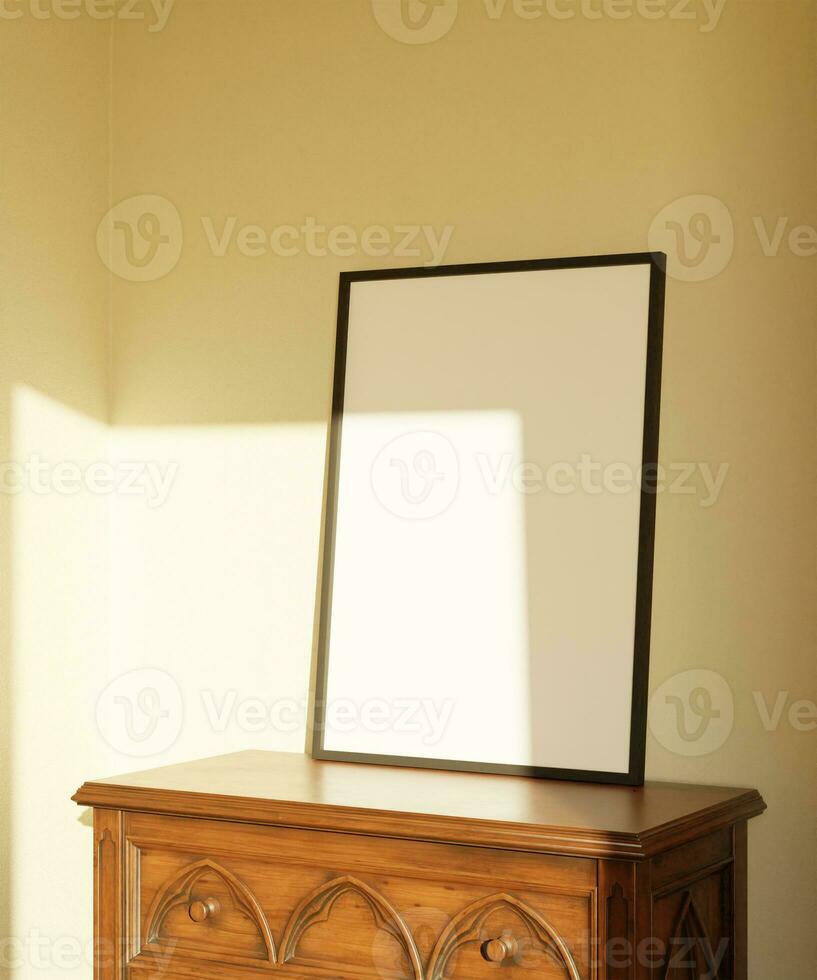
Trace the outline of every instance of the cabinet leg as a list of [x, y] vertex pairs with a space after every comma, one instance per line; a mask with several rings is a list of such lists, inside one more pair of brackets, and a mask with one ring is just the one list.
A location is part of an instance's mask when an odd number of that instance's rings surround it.
[[748, 879], [747, 856], [747, 820], [736, 824], [733, 829], [733, 893], [732, 898], [733, 914], [732, 918], [733, 930], [733, 980], [747, 980], [748, 974]]
[[119, 980], [122, 973], [121, 967], [122, 945], [121, 940], [122, 932], [121, 928], [122, 916], [120, 902], [121, 890], [121, 868], [122, 816], [120, 811], [96, 809], [94, 813], [94, 980]]

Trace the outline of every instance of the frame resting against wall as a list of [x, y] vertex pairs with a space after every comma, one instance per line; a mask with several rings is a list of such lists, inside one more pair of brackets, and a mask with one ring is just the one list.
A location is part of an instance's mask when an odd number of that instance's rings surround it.
[[316, 758], [641, 785], [644, 773], [665, 273], [660, 252], [347, 273], [341, 274], [326, 506], [313, 753]]

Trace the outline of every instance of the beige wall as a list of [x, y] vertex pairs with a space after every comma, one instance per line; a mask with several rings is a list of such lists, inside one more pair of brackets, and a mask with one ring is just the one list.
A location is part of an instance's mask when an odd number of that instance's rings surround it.
[[[201, 219], [209, 219], [219, 232], [227, 216], [270, 230], [314, 216], [322, 224], [455, 226], [446, 262], [643, 249], [654, 215], [680, 196], [706, 193], [726, 203], [736, 227], [734, 257], [722, 274], [702, 282], [671, 281], [668, 289], [662, 459], [730, 464], [719, 502], [705, 509], [699, 496], [665, 494], [659, 502], [653, 667], [654, 687], [686, 668], [707, 668], [724, 675], [734, 694], [736, 724], [725, 746], [703, 757], [681, 756], [650, 736], [647, 767], [652, 778], [759, 785], [771, 809], [751, 830], [751, 976], [806, 978], [814, 958], [813, 733], [797, 731], [784, 718], [776, 732], [765, 731], [752, 692], [771, 705], [781, 689], [794, 699], [814, 697], [814, 509], [806, 504], [813, 468], [815, 257], [765, 257], [751, 219], [815, 224], [815, 7], [807, 3], [727, 3], [717, 27], [707, 33], [703, 7], [695, 20], [522, 20], [509, 9], [494, 22], [476, 0], [465, 0], [453, 29], [437, 43], [407, 46], [379, 29], [365, 0], [257, 3], [179, 2], [160, 36], [116, 33], [114, 96], [114, 200], [149, 191], [170, 198], [182, 216], [186, 241], [178, 267], [151, 285], [114, 284], [114, 419], [128, 426], [283, 426], [327, 418], [338, 269], [418, 263], [416, 258], [242, 256], [234, 244], [223, 258], [212, 255]], [[281, 548], [279, 561], [293, 574], [286, 587], [301, 620], [296, 630], [285, 610], [266, 640], [270, 658], [307, 662], [317, 506], [295, 508], [293, 497], [313, 490], [298, 469], [276, 474], [303, 549]], [[315, 441], [309, 473], [318, 472], [322, 446]], [[299, 643], [280, 648], [284, 627]]]
[[[306, 696], [310, 665], [325, 424], [329, 404], [337, 272], [345, 268], [414, 264], [431, 257], [372, 256], [242, 255], [234, 242], [216, 256], [202, 220], [218, 235], [228, 218], [269, 231], [313, 217], [322, 225], [454, 227], [445, 260], [455, 262], [643, 249], [655, 215], [686, 194], [710, 195], [726, 204], [734, 224], [734, 253], [723, 271], [700, 282], [672, 279], [668, 287], [661, 459], [730, 466], [715, 505], [703, 507], [701, 494], [663, 494], [659, 500], [652, 679], [684, 698], [682, 672], [697, 667], [722, 674], [734, 701], [735, 725], [723, 746], [697, 757], [667, 724], [664, 691], [653, 701], [647, 772], [651, 778], [758, 785], [771, 808], [751, 829], [751, 977], [801, 980], [814, 963], [814, 734], [784, 715], [770, 732], [757, 706], [814, 697], [815, 606], [813, 454], [815, 257], [796, 256], [784, 240], [776, 257], [765, 256], [753, 221], [817, 224], [812, 164], [817, 150], [813, 3], [727, 2], [715, 28], [704, 6], [692, 7], [697, 19], [522, 19], [510, 4], [493, 20], [480, 0], [460, 0], [457, 23], [435, 44], [404, 45], [376, 25], [369, 0], [177, 0], [162, 31], [119, 21], [112, 28], [112, 201], [159, 194], [180, 214], [184, 240], [178, 264], [163, 277], [140, 283], [119, 263], [112, 283], [111, 454], [177, 467], [172, 491], [162, 508], [115, 497], [108, 512], [111, 640], [97, 688], [119, 672], [146, 667], [169, 671], [185, 691], [185, 724], [147, 760], [107, 745], [87, 747], [83, 767], [107, 752], [111, 769], [136, 768], [246, 745], [298, 749], [304, 726], [246, 725], [229, 712], [215, 728], [202, 698], [222, 707], [248, 697], [298, 701]], [[93, 237], [105, 207], [106, 30], [70, 23], [48, 35], [36, 24], [0, 36], [14, 53], [20, 104], [10, 107], [12, 131], [31, 133], [43, 156], [19, 145], [12, 192], [18, 196], [26, 248], [13, 288], [29, 283], [20, 318], [3, 321], [19, 354], [13, 377], [95, 417], [104, 415], [101, 263], [94, 266]], [[34, 636], [26, 661], [12, 660], [15, 673], [38, 660], [63, 670], [65, 657], [48, 636]], [[86, 873], [88, 847], [70, 845], [62, 873]], [[15, 768], [49, 758], [46, 741], [30, 758], [15, 741]], [[44, 92], [75, 64], [58, 104]], [[18, 873], [34, 888], [39, 872], [31, 854]], [[69, 888], [78, 908], [88, 899], [86, 877]], [[51, 829], [75, 815], [54, 810]], [[43, 255], [60, 258], [41, 275]], [[79, 714], [92, 725], [93, 706]]]
[[[108, 30], [93, 22], [0, 20], [0, 378], [0, 460], [24, 465], [31, 462], [89, 464], [103, 457], [108, 375], [108, 282], [96, 253], [93, 235], [108, 195]], [[88, 904], [91, 876], [88, 830], [69, 798], [87, 765], [102, 764], [96, 732], [86, 720], [104, 660], [104, 508], [98, 497], [60, 493], [41, 471], [40, 493], [4, 467], [0, 509], [0, 588], [2, 592], [0, 656], [0, 975], [13, 965], [20, 976], [90, 975], [84, 947], [92, 933]]]

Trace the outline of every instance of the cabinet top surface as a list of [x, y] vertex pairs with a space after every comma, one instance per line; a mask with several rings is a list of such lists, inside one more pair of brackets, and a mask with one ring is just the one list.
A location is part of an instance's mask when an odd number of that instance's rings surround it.
[[766, 806], [756, 790], [653, 782], [641, 788], [552, 781], [518, 777], [424, 770], [315, 760], [300, 754], [247, 751], [84, 783], [73, 799], [85, 805], [334, 830], [601, 856], [643, 856], [760, 813]]

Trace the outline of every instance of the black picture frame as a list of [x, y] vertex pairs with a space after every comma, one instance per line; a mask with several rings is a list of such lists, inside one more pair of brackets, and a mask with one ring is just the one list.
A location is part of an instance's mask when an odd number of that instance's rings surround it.
[[[333, 391], [329, 437], [317, 652], [317, 666], [311, 753], [315, 759], [417, 768], [500, 774], [634, 786], [643, 785], [645, 763], [659, 434], [664, 312], [666, 280], [666, 255], [657, 251], [584, 256], [345, 272], [340, 273]], [[325, 705], [328, 682], [334, 555], [346, 372], [351, 286], [358, 282], [397, 279], [619, 266], [648, 265], [650, 269], [639, 521], [629, 759], [629, 767], [626, 773], [385, 755], [328, 750], [324, 747]]]

